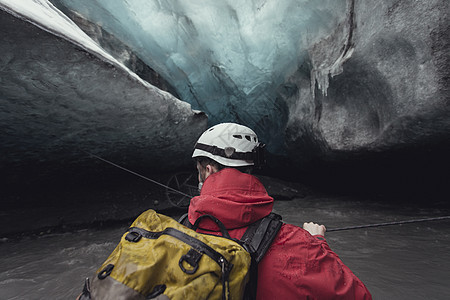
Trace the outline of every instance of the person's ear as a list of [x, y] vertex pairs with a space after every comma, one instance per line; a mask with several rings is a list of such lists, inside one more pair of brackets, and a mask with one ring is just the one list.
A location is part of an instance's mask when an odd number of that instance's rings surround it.
[[207, 177], [212, 174], [213, 174], [214, 170], [212, 166], [208, 164], [207, 166], [206, 164], [206, 177]]
[[208, 176], [215, 173], [219, 171], [219, 169], [215, 166], [214, 165], [210, 165], [208, 164], [205, 169], [206, 169], [206, 172]]

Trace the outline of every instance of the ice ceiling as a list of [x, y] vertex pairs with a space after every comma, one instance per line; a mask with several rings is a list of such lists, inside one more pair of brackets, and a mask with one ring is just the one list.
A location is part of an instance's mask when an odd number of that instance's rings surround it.
[[289, 0], [217, 1], [193, 0], [186, 1], [110, 0], [80, 1], [52, 0], [57, 7], [68, 9], [99, 25], [127, 45], [147, 64], [173, 85], [181, 99], [191, 104], [193, 108], [207, 112], [211, 124], [229, 121], [236, 121], [252, 127], [265, 139], [269, 139], [272, 150], [279, 151], [282, 144], [284, 128], [287, 121], [288, 108], [286, 102], [281, 99], [280, 91], [293, 93], [285, 83], [287, 78], [308, 62], [308, 47], [331, 32], [346, 15], [347, 0]]

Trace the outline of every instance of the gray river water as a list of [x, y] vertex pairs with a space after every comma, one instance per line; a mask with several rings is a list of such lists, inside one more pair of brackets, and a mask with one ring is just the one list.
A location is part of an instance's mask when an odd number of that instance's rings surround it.
[[[326, 237], [330, 246], [366, 285], [375, 299], [450, 299], [450, 221], [447, 220], [335, 232], [329, 232]], [[104, 229], [81, 230], [75, 232], [26, 237], [19, 240], [11, 240], [3, 239], [0, 243], [0, 299], [75, 299], [81, 290], [85, 277], [90, 277], [114, 248], [127, 226], [123, 225]], [[285, 222], [301, 225], [306, 221], [315, 221], [325, 224], [328, 228], [449, 215], [450, 209], [441, 207], [400, 205], [392, 202], [380, 202], [347, 197], [310, 196], [306, 198], [275, 202], [275, 212], [282, 214]]]

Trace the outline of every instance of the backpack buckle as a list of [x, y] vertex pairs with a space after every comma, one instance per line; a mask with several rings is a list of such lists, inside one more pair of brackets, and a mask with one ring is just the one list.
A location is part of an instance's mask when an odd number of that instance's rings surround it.
[[[179, 265], [182, 271], [189, 275], [193, 274], [197, 271], [199, 266], [198, 263], [200, 259], [203, 254], [191, 248], [188, 252], [188, 253], [182, 256], [179, 261]], [[189, 269], [189, 270], [184, 267], [183, 262], [185, 262], [189, 264], [189, 265], [193, 267], [193, 269]]]
[[142, 235], [135, 231], [130, 231], [125, 237], [126, 240], [132, 242], [136, 243], [137, 242], [141, 239]]

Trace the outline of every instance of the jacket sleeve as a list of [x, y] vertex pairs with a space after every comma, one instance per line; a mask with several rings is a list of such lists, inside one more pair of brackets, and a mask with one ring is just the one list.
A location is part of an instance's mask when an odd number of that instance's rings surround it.
[[[274, 296], [278, 299], [372, 299], [371, 295], [365, 286], [330, 248], [323, 236], [312, 236], [304, 230], [296, 226], [285, 224], [281, 229], [273, 244], [260, 264], [258, 274], [258, 299], [270, 299], [270, 296]], [[270, 286], [277, 290], [269, 291], [263, 287]]]

